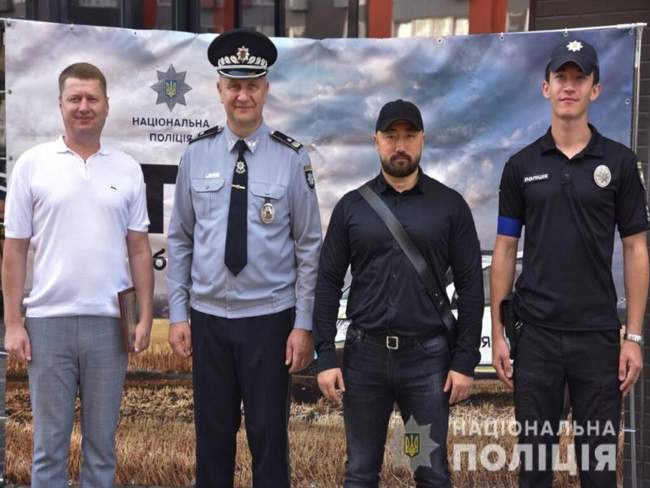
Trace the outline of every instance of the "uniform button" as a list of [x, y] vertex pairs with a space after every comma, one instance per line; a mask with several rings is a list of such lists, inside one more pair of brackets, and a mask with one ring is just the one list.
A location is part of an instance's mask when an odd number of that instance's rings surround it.
[[393, 279], [397, 278], [397, 277], [396, 273], [392, 273], [392, 277]]

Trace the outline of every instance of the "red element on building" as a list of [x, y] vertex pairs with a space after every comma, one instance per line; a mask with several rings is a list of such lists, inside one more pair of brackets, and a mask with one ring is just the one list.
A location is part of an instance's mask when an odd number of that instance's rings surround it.
[[469, 34], [475, 34], [504, 32], [507, 12], [508, 0], [469, 0]]
[[387, 38], [392, 36], [392, 0], [368, 0], [367, 7], [367, 22], [368, 27], [367, 34], [369, 38]]

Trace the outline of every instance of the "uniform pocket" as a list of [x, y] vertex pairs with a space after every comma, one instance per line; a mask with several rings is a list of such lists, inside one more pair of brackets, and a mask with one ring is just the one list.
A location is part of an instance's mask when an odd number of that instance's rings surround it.
[[249, 184], [250, 191], [249, 206], [252, 206], [259, 217], [258, 221], [265, 225], [270, 225], [275, 223], [288, 221], [288, 208], [285, 196], [287, 187], [281, 184], [256, 181], [250, 181]]
[[195, 213], [198, 218], [214, 218], [220, 205], [224, 193], [222, 189], [224, 185], [224, 179], [218, 178], [193, 178], [191, 184], [191, 192], [192, 202]]

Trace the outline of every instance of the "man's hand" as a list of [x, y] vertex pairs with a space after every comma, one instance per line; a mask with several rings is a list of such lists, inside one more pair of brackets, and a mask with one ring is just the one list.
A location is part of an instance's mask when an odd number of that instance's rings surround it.
[[289, 371], [290, 374], [296, 373], [308, 367], [313, 360], [314, 350], [313, 338], [311, 332], [303, 329], [294, 328], [288, 338], [286, 346], [285, 361], [285, 366], [290, 366]]
[[4, 339], [5, 349], [9, 355], [16, 357], [20, 362], [27, 362], [31, 361], [31, 347], [29, 337], [23, 323], [16, 325], [7, 326]]
[[643, 359], [640, 345], [626, 339], [621, 347], [619, 359], [619, 381], [621, 381], [620, 389], [625, 396], [636, 382], [643, 366]]
[[496, 338], [493, 337], [492, 348], [492, 364], [496, 371], [497, 376], [510, 390], [514, 390], [514, 383], [512, 379], [513, 373], [513, 369], [510, 360], [510, 353], [508, 345], [504, 337]]
[[333, 368], [320, 372], [318, 375], [317, 380], [319, 388], [325, 397], [336, 405], [340, 405], [341, 401], [341, 396], [345, 390], [345, 387], [342, 372], [340, 368]]
[[152, 322], [146, 321], [140, 321], [136, 326], [135, 330], [134, 349], [133, 353], [138, 354], [142, 352], [148, 348], [150, 341], [150, 337], [152, 325]]
[[450, 405], [468, 398], [473, 380], [472, 376], [467, 376], [461, 373], [454, 371], [449, 371], [444, 388], [444, 392], [448, 392], [451, 390], [449, 401]]
[[190, 324], [186, 321], [176, 323], [170, 326], [168, 341], [174, 353], [181, 357], [186, 358], [192, 354], [191, 333]]

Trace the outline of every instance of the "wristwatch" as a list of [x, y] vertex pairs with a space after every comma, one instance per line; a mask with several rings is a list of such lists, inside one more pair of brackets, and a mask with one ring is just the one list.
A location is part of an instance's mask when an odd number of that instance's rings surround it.
[[644, 345], [644, 340], [642, 335], [640, 335], [627, 333], [624, 335], [624, 339], [629, 341], [634, 342], [642, 346]]

